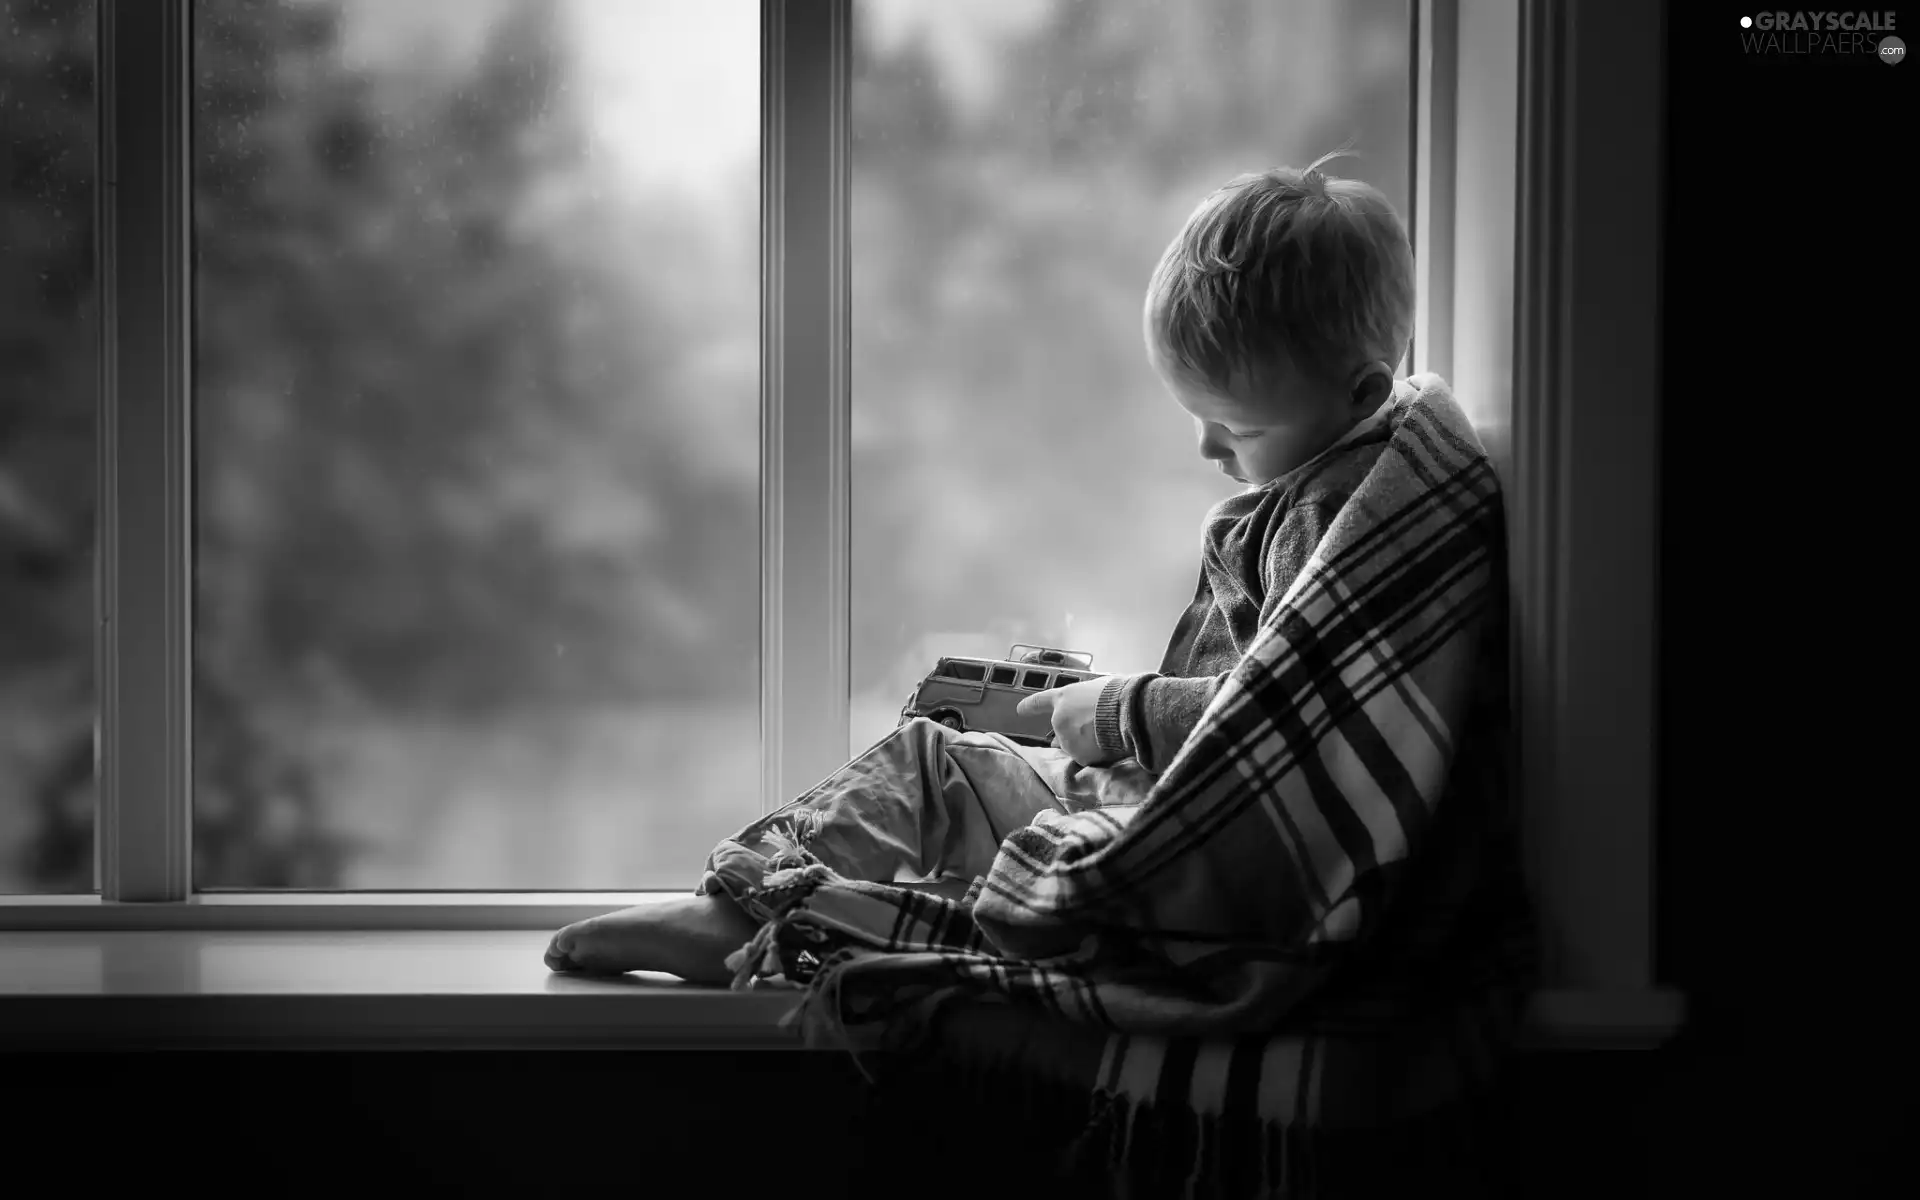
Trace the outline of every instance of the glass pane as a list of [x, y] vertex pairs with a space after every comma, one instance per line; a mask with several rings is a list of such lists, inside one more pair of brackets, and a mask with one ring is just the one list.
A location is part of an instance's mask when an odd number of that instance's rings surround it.
[[0, 892], [83, 893], [96, 888], [93, 645], [98, 335], [92, 226], [96, 171], [95, 8], [91, 0], [0, 0], [0, 297]]
[[1198, 580], [1201, 518], [1233, 486], [1198, 457], [1191, 424], [1144, 362], [1140, 311], [1156, 259], [1201, 197], [1240, 172], [1308, 161], [1349, 143], [1358, 154], [1329, 168], [1374, 182], [1409, 216], [1410, 22], [1407, 0], [1020, 0], [939, 4], [908, 0], [855, 0], [853, 119], [853, 715], [850, 754], [892, 729], [902, 697], [940, 654], [1000, 656], [1016, 641], [1088, 653], [1095, 672], [1154, 670]]
[[649, 0], [645, 3], [472, 0], [202, 0], [196, 11], [198, 437], [195, 883], [210, 889], [690, 889], [711, 845], [756, 815], [758, 655], [758, 7], [754, 0]]

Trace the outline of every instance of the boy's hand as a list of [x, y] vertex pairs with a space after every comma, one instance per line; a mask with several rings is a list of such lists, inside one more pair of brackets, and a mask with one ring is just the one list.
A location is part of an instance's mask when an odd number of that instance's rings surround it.
[[1081, 765], [1094, 765], [1103, 757], [1095, 727], [1096, 706], [1106, 679], [1091, 679], [1024, 697], [1015, 708], [1019, 715], [1050, 715], [1052, 727], [1060, 748]]

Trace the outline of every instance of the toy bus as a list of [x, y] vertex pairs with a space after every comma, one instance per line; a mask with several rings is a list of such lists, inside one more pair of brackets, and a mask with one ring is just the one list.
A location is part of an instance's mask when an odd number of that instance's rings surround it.
[[944, 656], [914, 690], [901, 711], [900, 724], [922, 716], [958, 731], [978, 731], [1002, 734], [1024, 744], [1045, 746], [1053, 743], [1051, 720], [1045, 715], [1022, 716], [1014, 710], [1022, 699], [1037, 692], [1105, 676], [1091, 671], [1091, 655], [1043, 647], [1015, 644], [1003, 660]]

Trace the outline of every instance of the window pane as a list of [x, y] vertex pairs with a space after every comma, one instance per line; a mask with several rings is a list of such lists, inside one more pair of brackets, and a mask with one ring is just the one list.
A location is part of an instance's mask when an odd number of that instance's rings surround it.
[[1143, 359], [1140, 309], [1156, 258], [1200, 198], [1238, 173], [1283, 164], [1299, 165], [1350, 142], [1359, 155], [1329, 169], [1372, 181], [1409, 217], [1409, 12], [1406, 0], [985, 0], [960, 4], [856, 0], [853, 114], [853, 714], [850, 753], [888, 732], [911, 685], [940, 654], [1002, 656], [1015, 641], [1091, 653], [1096, 672], [1154, 670], [1198, 578], [1200, 521], [1232, 485], [1198, 457], [1191, 422], [1164, 393]]
[[754, 0], [649, 0], [645, 3], [472, 0], [203, 0], [195, 10], [198, 369], [195, 883], [208, 888], [603, 889], [691, 887], [711, 845], [757, 814], [758, 576], [758, 8]]
[[92, 224], [96, 170], [95, 17], [91, 0], [0, 0], [0, 291], [0, 892], [74, 893], [95, 890], [94, 652], [93, 646], [98, 334]]

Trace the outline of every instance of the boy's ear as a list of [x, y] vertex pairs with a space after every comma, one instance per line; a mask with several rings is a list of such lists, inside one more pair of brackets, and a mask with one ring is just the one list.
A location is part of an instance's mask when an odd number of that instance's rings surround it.
[[1363, 365], [1355, 374], [1350, 385], [1350, 398], [1355, 408], [1370, 415], [1391, 395], [1393, 386], [1393, 372], [1391, 367], [1383, 361], [1376, 360]]

